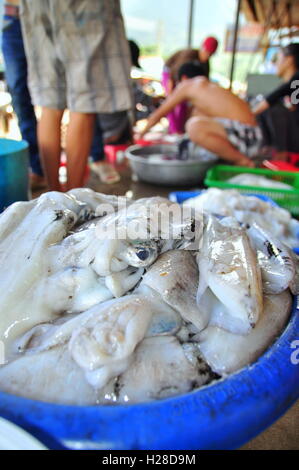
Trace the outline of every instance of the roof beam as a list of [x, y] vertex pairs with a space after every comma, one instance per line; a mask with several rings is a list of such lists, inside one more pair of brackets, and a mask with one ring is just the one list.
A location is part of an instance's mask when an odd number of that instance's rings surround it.
[[237, 0], [237, 4], [235, 20], [234, 31], [233, 47], [231, 64], [230, 75], [230, 84], [229, 88], [231, 91], [232, 87], [234, 74], [235, 63], [235, 59], [237, 51], [237, 44], [239, 28], [239, 24], [241, 8], [242, 0]]
[[256, 22], [257, 20], [252, 2], [249, 0], [243, 0], [242, 3], [242, 9], [244, 12], [249, 22]]
[[266, 16], [264, 6], [261, 0], [256, 0], [255, 3], [255, 7], [257, 19], [259, 22], [264, 23], [266, 22]]

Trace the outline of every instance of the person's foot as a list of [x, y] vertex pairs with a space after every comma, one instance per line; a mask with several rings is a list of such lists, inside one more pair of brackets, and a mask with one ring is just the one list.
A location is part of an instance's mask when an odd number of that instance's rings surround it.
[[253, 161], [246, 157], [245, 157], [241, 159], [236, 162], [236, 165], [241, 166], [252, 168], [256, 167], [255, 166], [255, 163]]
[[47, 184], [45, 178], [42, 176], [34, 173], [30, 173], [29, 180], [31, 189], [34, 190], [42, 189], [47, 187]]
[[112, 184], [117, 182], [120, 181], [120, 176], [119, 174], [111, 164], [104, 162], [94, 162], [90, 164], [90, 167], [95, 174], [99, 177], [102, 183], [108, 184]]

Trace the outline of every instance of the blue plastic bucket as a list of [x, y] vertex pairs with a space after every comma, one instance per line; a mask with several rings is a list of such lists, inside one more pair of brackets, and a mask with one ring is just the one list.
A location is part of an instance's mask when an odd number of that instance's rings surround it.
[[121, 450], [154, 450], [169, 449], [173, 450], [200, 449], [233, 449], [239, 447], [269, 426], [284, 413], [299, 397], [299, 370], [297, 341], [299, 337], [299, 317], [298, 298], [295, 298], [291, 318], [283, 333], [271, 347], [254, 363], [233, 374], [224, 380], [220, 380], [214, 384], [184, 395], [147, 403], [122, 405], [92, 406], [73, 406], [52, 404], [20, 397], [0, 392], [0, 416], [10, 420], [28, 431], [50, 448]]
[[28, 145], [27, 141], [17, 141], [9, 139], [0, 138], [0, 212], [12, 203], [18, 201], [25, 201], [29, 199], [29, 190], [28, 167], [29, 162]]

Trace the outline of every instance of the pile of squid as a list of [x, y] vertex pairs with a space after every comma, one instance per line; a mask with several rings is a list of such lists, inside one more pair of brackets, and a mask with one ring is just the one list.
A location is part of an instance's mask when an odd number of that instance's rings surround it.
[[240, 223], [249, 224], [255, 223], [268, 232], [269, 232], [285, 244], [291, 248], [299, 248], [299, 221], [291, 217], [290, 212], [274, 203], [253, 195], [244, 195], [235, 189], [223, 190], [216, 188], [210, 188], [206, 191], [203, 191], [199, 196], [189, 199], [185, 202], [185, 206], [191, 207], [200, 212], [206, 212], [223, 216], [232, 216], [237, 219]]
[[[291, 249], [254, 221], [247, 222], [230, 215], [184, 210], [183, 206], [175, 205], [181, 221], [178, 225], [167, 215], [171, 201], [156, 197], [136, 201], [96, 193], [88, 189], [77, 189], [65, 194], [50, 191], [33, 201], [13, 203], [0, 217], [0, 261], [1, 265], [0, 338], [4, 345], [5, 360], [0, 369], [0, 390], [17, 395], [48, 402], [83, 405], [102, 404], [122, 404], [150, 401], [186, 393], [212, 383], [255, 361], [279, 336], [288, 322], [294, 295], [299, 293], [298, 259]], [[160, 224], [155, 234], [151, 235], [149, 217], [144, 217], [144, 207], [160, 211]], [[133, 222], [139, 226], [138, 238], [130, 237], [127, 228]], [[110, 230], [117, 220], [117, 232], [113, 238]]]

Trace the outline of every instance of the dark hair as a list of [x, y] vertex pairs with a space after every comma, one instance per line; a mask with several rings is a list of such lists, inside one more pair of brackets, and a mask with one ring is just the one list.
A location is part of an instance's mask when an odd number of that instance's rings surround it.
[[202, 65], [197, 61], [192, 61], [194, 62], [189, 62], [185, 63], [179, 68], [178, 73], [178, 78], [180, 81], [182, 77], [185, 76], [189, 78], [193, 78], [197, 76], [206, 76], [205, 71]]
[[141, 68], [140, 64], [139, 63], [140, 48], [139, 47], [136, 43], [136, 42], [132, 40], [128, 40], [130, 50], [132, 65], [134, 65], [136, 67]]
[[292, 56], [294, 59], [295, 65], [297, 70], [299, 70], [299, 43], [292, 43], [287, 46], [282, 48], [282, 51], [285, 56]]

